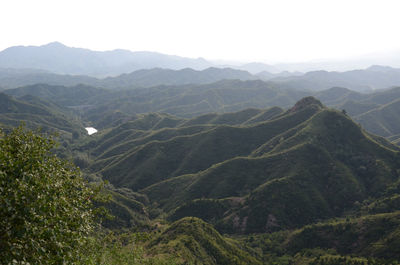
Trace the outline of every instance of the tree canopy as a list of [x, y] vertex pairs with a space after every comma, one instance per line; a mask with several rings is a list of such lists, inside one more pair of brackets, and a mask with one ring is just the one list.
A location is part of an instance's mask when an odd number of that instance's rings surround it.
[[51, 151], [55, 144], [54, 139], [45, 135], [27, 130], [21, 126], [8, 133], [0, 132], [0, 254], [3, 264], [82, 264], [86, 258], [83, 253], [88, 246], [89, 235], [95, 227], [94, 213], [92, 201], [97, 192], [84, 181], [78, 168], [69, 163], [58, 158]]

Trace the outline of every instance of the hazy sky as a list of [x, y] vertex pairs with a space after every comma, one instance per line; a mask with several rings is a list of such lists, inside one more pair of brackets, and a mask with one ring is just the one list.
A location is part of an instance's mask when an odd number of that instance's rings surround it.
[[276, 62], [292, 62], [334, 58], [338, 59], [381, 51], [400, 50], [400, 36], [399, 32], [400, 18], [400, 0], [390, 0], [275, 0], [271, 1], [241, 0], [140, 0], [115, 0], [109, 1], [93, 0], [0, 0], [0, 50], [16, 45], [42, 45], [56, 40], [69, 46], [88, 48], [95, 50], [109, 50], [120, 48], [136, 51], [141, 50], [153, 51], [190, 57], [203, 57], [207, 59]]

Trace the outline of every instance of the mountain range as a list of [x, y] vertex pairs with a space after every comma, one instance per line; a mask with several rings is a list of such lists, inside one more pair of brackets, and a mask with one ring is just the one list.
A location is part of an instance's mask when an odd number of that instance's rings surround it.
[[[160, 55], [139, 54], [126, 51], [100, 52], [71, 48], [58, 43], [39, 47], [18, 47], [1, 54], [0, 61], [26, 66], [0, 68], [0, 137], [22, 122], [29, 128], [42, 131], [46, 135], [57, 135], [60, 143], [53, 151], [57, 155], [74, 163], [89, 182], [104, 182], [103, 194], [110, 200], [99, 202], [96, 206], [105, 207], [114, 218], [102, 220], [99, 232], [112, 231], [124, 241], [110, 252], [122, 264], [127, 264], [126, 255], [118, 256], [120, 249], [133, 254], [128, 238], [136, 238], [135, 250], [161, 261], [155, 264], [370, 264], [400, 264], [400, 98], [399, 69], [383, 66], [372, 66], [367, 69], [344, 72], [317, 71], [305, 73], [252, 73], [239, 69], [199, 66], [204, 60], [189, 60], [179, 57], [157, 57], [168, 64], [175, 59], [175, 69], [149, 68], [108, 76], [110, 72], [137, 66], [129, 63], [119, 68], [120, 58], [154, 58]], [[245, 66], [256, 71], [270, 66], [255, 63]], [[85, 127], [95, 127], [99, 132], [88, 136]], [[197, 69], [177, 67], [189, 63], [196, 64]], [[44, 69], [52, 64], [53, 70]]]
[[100, 77], [115, 76], [124, 73], [129, 73], [135, 70], [157, 68], [177, 69], [191, 68], [197, 70], [201, 70], [209, 67], [232, 68], [247, 71], [254, 74], [264, 71], [276, 74], [284, 71], [295, 72], [306, 72], [319, 70], [334, 71], [348, 71], [354, 69], [363, 69], [372, 65], [388, 65], [394, 67], [400, 67], [398, 63], [399, 51], [389, 53], [373, 54], [358, 58], [343, 60], [323, 60], [311, 62], [285, 63], [268, 64], [260, 62], [241, 63], [237, 62], [229, 63], [221, 61], [209, 61], [202, 58], [189, 58], [173, 55], [168, 55], [156, 52], [144, 51], [137, 51], [133, 52], [128, 50], [119, 49], [108, 51], [94, 51], [87, 49], [70, 47], [58, 42], [53, 42], [39, 46], [16, 46], [10, 47], [0, 52], [0, 68], [25, 68], [40, 69], [60, 74], [87, 75]]
[[[392, 111], [400, 95], [399, 87], [370, 94], [363, 94], [343, 88], [333, 88], [312, 94], [325, 102], [338, 106], [354, 106], [347, 111], [327, 108], [317, 99], [290, 89], [283, 91], [259, 80], [239, 81], [226, 80], [191, 88], [196, 92], [218, 91], [221, 106], [254, 101], [264, 93], [264, 100], [272, 99], [268, 108], [240, 108], [235, 112], [205, 112], [201, 115], [186, 115], [188, 108], [183, 108], [177, 113], [181, 116], [146, 111], [171, 97], [172, 105], [179, 106], [179, 102], [192, 106], [192, 101], [177, 100], [181, 88], [184, 99], [188, 94], [187, 86], [177, 87], [164, 86], [123, 91], [116, 91], [81, 85], [73, 87], [37, 85], [8, 90], [1, 95], [1, 123], [8, 128], [15, 125], [18, 120], [26, 120], [28, 128], [46, 125], [46, 131], [61, 131], [62, 146], [57, 152], [70, 159], [80, 166], [89, 180], [96, 181], [102, 179], [110, 181], [107, 191], [113, 199], [105, 205], [116, 218], [102, 223], [109, 229], [157, 229], [159, 220], [169, 223], [146, 243], [146, 249], [153, 255], [176, 255], [181, 257], [181, 262], [206, 262], [212, 264], [269, 264], [275, 262], [282, 265], [283, 259], [295, 261], [300, 257], [311, 261], [345, 259], [352, 263], [356, 259], [372, 259], [381, 264], [397, 257], [398, 232], [400, 148], [387, 140], [366, 131], [348, 115], [358, 113], [354, 118], [363, 117], [371, 121], [381, 120], [377, 112]], [[136, 111], [138, 102], [121, 108], [121, 102], [135, 102], [135, 96], [142, 102], [148, 96], [148, 103], [141, 106], [142, 114]], [[100, 131], [91, 137], [80, 132], [88, 125], [99, 126]], [[282, 103], [285, 107], [273, 107], [273, 101]], [[216, 92], [206, 99], [212, 104]], [[301, 255], [306, 248], [310, 253], [305, 257]], [[150, 103], [158, 98], [160, 102]]]
[[364, 70], [355, 70], [343, 72], [338, 72], [318, 71], [308, 72], [303, 75], [284, 77], [279, 77], [272, 79], [272, 81], [285, 84], [287, 86], [299, 89], [322, 90], [334, 87], [345, 87], [357, 91], [365, 92], [372, 91], [379, 89], [389, 88], [398, 85], [400, 81], [400, 69], [390, 68], [392, 67], [374, 65]]
[[400, 85], [400, 69], [375, 65], [368, 68], [343, 72], [314, 71], [305, 73], [280, 71], [268, 65], [260, 63], [252, 63], [235, 66], [226, 66], [213, 64], [201, 59], [194, 59], [147, 52], [133, 52], [122, 50], [99, 52], [86, 49], [68, 47], [59, 43], [51, 43], [43, 46], [20, 46], [12, 47], [0, 52], [0, 89], [13, 88], [41, 83], [56, 85], [72, 86], [80, 84], [113, 89], [123, 89], [164, 85], [206, 84], [226, 79], [253, 80], [258, 79], [273, 82], [281, 87], [315, 91], [328, 89], [332, 87], [345, 87], [357, 91], [366, 92]]
[[159, 86], [148, 88], [141, 88], [126, 90], [112, 90], [83, 85], [78, 85], [70, 87], [41, 84], [6, 90], [4, 92], [18, 98], [29, 95], [50, 101], [62, 107], [79, 111], [82, 118], [95, 127], [101, 129], [116, 125], [133, 118], [140, 113], [157, 112], [166, 113], [183, 118], [187, 118], [209, 113], [225, 113], [243, 110], [247, 108], [267, 108], [276, 106], [283, 108], [287, 108], [303, 97], [313, 96], [321, 100], [323, 104], [341, 110], [345, 110], [353, 119], [361, 124], [370, 132], [396, 140], [400, 134], [400, 129], [397, 125], [396, 118], [399, 114], [398, 103], [400, 99], [400, 91], [399, 87], [383, 90], [378, 90], [372, 93], [361, 93], [344, 88], [336, 87], [321, 91], [298, 90], [271, 82], [265, 82], [258, 80], [224, 80], [213, 83], [200, 85]]
[[16, 46], [8, 48], [0, 52], [0, 67], [5, 68], [24, 68], [39, 69], [61, 74], [101, 76], [108, 76], [131, 72], [135, 70], [158, 67], [174, 69], [180, 69], [189, 67], [195, 69], [203, 69], [212, 66], [212, 64], [203, 59], [192, 59], [176, 56], [166, 55], [154, 52], [133, 52], [126, 50], [117, 50], [102, 52], [79, 48], [74, 48], [68, 47], [58, 42], [53, 42], [48, 44], [40, 46]]

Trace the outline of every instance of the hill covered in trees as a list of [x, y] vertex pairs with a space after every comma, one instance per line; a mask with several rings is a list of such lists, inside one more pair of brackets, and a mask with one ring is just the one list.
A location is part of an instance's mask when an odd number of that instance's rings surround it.
[[[257, 80], [223, 80], [212, 84], [159, 86], [126, 90], [114, 90], [84, 85], [67, 86], [35, 85], [8, 90], [0, 94], [0, 123], [6, 132], [23, 120], [29, 128], [43, 127], [46, 133], [59, 132], [62, 144], [55, 152], [79, 165], [86, 179], [95, 182], [108, 180], [104, 193], [111, 200], [97, 204], [108, 208], [114, 219], [103, 220], [101, 229], [118, 231], [116, 238], [103, 245], [103, 264], [112, 263], [122, 257], [128, 260], [138, 253], [142, 263], [171, 264], [394, 264], [399, 260], [398, 225], [400, 189], [399, 175], [400, 161], [396, 122], [399, 87], [370, 93], [361, 93], [338, 87], [316, 92], [303, 91]], [[88, 137], [83, 130], [87, 126], [94, 126], [100, 131]], [[122, 230], [136, 238], [133, 243], [121, 235]]]
[[306, 96], [314, 96], [327, 106], [343, 110], [370, 132], [395, 140], [400, 133], [395, 118], [399, 113], [395, 106], [400, 98], [400, 91], [399, 87], [381, 90], [370, 93], [361, 93], [340, 87], [334, 87], [323, 91], [313, 92], [288, 88], [274, 83], [257, 80], [223, 80], [211, 84], [167, 86], [163, 85], [149, 88], [141, 88], [121, 90], [113, 90], [84, 85], [78, 85], [70, 87], [41, 84], [6, 90], [3, 92], [19, 99], [24, 96], [31, 95], [54, 103], [62, 107], [77, 111], [82, 120], [96, 127], [103, 128], [113, 127], [131, 119], [135, 119], [136, 115], [152, 112], [164, 113], [181, 118], [192, 118], [203, 114], [216, 113], [228, 113], [243, 110], [249, 108], [268, 108], [277, 106], [283, 108], [288, 108], [302, 98]]

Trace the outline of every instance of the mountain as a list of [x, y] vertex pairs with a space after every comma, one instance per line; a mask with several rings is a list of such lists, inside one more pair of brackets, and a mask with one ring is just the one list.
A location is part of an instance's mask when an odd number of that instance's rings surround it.
[[[331, 222], [323, 223], [298, 230], [293, 233], [289, 240], [285, 244], [285, 248], [290, 252], [295, 253], [305, 248], [318, 248], [316, 247], [336, 249], [341, 255], [357, 254], [361, 256], [382, 258], [389, 259], [399, 259], [400, 257], [398, 250], [400, 246], [400, 239], [398, 236], [400, 232], [399, 226], [400, 222], [400, 211], [387, 214], [382, 214], [368, 215], [364, 217], [351, 220], [342, 220], [335, 222]], [[342, 232], [337, 231], [342, 230]]]
[[[164, 113], [181, 118], [192, 118], [204, 114], [199, 120], [208, 119], [212, 120], [217, 113], [229, 113], [254, 108], [269, 108], [273, 106], [287, 108], [303, 97], [308, 96], [313, 96], [319, 99], [323, 104], [343, 111], [352, 117], [370, 132], [386, 137], [391, 137], [400, 134], [400, 130], [393, 121], [399, 114], [398, 109], [394, 107], [400, 98], [400, 87], [395, 87], [390, 89], [378, 90], [371, 93], [362, 93], [341, 87], [334, 87], [321, 91], [305, 91], [288, 88], [283, 84], [258, 80], [222, 80], [214, 83], [195, 85], [191, 84], [181, 85], [158, 86], [145, 88], [132, 88], [128, 90], [116, 90], [106, 89], [85, 85], [76, 85], [71, 87], [40, 84], [6, 90], [3, 92], [18, 98], [27, 95], [32, 95], [79, 112], [83, 120], [98, 128], [102, 129], [117, 126], [127, 121], [136, 119], [134, 115], [152, 112]], [[233, 71], [234, 75], [240, 76], [241, 71], [226, 69], [217, 69], [213, 68], [197, 72], [192, 70], [187, 71], [194, 73], [202, 79], [211, 81], [209, 76], [215, 69], [220, 78], [226, 72], [228, 76]], [[185, 80], [177, 78], [187, 70], [161, 70], [168, 76], [170, 72], [177, 79], [171, 78], [178, 82]], [[152, 70], [145, 70], [145, 80], [152, 80]]]
[[8, 89], [20, 87], [29, 85], [42, 84], [55, 85], [74, 86], [80, 84], [90, 84], [98, 86], [100, 85], [100, 81], [96, 78], [91, 77], [87, 76], [77, 75], [66, 75], [56, 74], [49, 72], [40, 70], [24, 69], [0, 68], [0, 86], [4, 89]]
[[76, 119], [74, 114], [72, 111], [41, 99], [30, 95], [26, 95], [18, 99], [0, 92], [0, 123], [3, 128], [14, 127], [19, 125], [23, 122], [30, 128], [42, 128], [43, 132], [50, 133], [58, 132], [65, 139], [73, 139], [85, 134], [84, 126], [80, 121]]
[[147, 195], [150, 205], [154, 205], [169, 216], [170, 220], [177, 220], [186, 216], [196, 216], [214, 225], [222, 233], [262, 233], [297, 228], [319, 221], [342, 216], [352, 209], [356, 204], [369, 198], [377, 198], [399, 178], [397, 169], [400, 165], [398, 157], [399, 149], [382, 138], [369, 134], [341, 112], [324, 107], [318, 100], [308, 97], [299, 101], [291, 108], [286, 111], [276, 109], [262, 110], [251, 109], [237, 113], [214, 115], [209, 114], [189, 119], [153, 114], [144, 115], [98, 135], [96, 140], [87, 147], [94, 162], [87, 170], [100, 175], [116, 187], [123, 187]]
[[215, 83], [200, 85], [159, 86], [148, 88], [140, 88], [127, 90], [113, 91], [82, 85], [70, 87], [43, 85], [42, 84], [7, 90], [4, 92], [17, 97], [29, 94], [44, 98], [65, 106], [85, 107], [84, 119], [92, 121], [96, 124], [101, 123], [103, 119], [116, 111], [128, 115], [151, 112], [161, 112], [182, 117], [192, 117], [211, 112], [231, 112], [251, 108], [259, 108], [275, 106], [287, 107], [309, 93], [295, 90], [289, 90], [258, 80], [223, 80]]
[[225, 79], [230, 79], [249, 80], [257, 78], [245, 71], [237, 70], [229, 68], [208, 68], [201, 71], [197, 71], [189, 68], [178, 70], [156, 68], [152, 69], [140, 70], [128, 74], [124, 74], [117, 77], [110, 77], [102, 80], [101, 84], [105, 87], [148, 87], [162, 85], [173, 85], [196, 84], [200, 84], [211, 83]]
[[239, 66], [229, 66], [232, 68], [216, 68], [223, 66], [215, 65], [202, 59], [194, 59], [149, 52], [133, 52], [125, 50], [116, 50], [102, 52], [79, 48], [72, 48], [56, 42], [41, 46], [19, 46], [11, 47], [0, 52], [0, 88], [5, 89], [41, 83], [70, 86], [81, 84], [106, 88], [128, 88], [149, 87], [163, 85], [205, 84], [227, 79], [251, 80], [256, 79], [269, 80], [284, 88], [303, 90], [319, 91], [335, 87], [343, 87], [360, 92], [366, 92], [400, 85], [400, 70], [386, 66], [375, 65], [363, 70], [354, 70], [343, 72], [330, 72], [323, 70], [304, 73], [283, 71], [272, 66], [261, 63], [250, 63]]
[[266, 81], [270, 80], [274, 78], [284, 77], [299, 76], [303, 75], [305, 73], [297, 72], [291, 72], [285, 71], [277, 73], [273, 73], [266, 71], [262, 71], [255, 74], [255, 75], [262, 80]]
[[23, 75], [34, 74], [38, 74], [49, 73], [43, 70], [31, 69], [22, 68], [18, 69], [14, 68], [0, 68], [0, 78], [4, 78], [5, 77]]
[[55, 42], [40, 46], [16, 46], [8, 48], [0, 52], [0, 67], [5, 68], [26, 68], [39, 69], [61, 74], [101, 76], [108, 76], [131, 72], [140, 69], [147, 69], [156, 67], [174, 69], [181, 69], [185, 68], [202, 69], [212, 66], [212, 64], [203, 59], [194, 59], [162, 54], [153, 52], [133, 52], [126, 50], [118, 50], [99, 52], [101, 51], [93, 51], [86, 49], [68, 47], [58, 42]]
[[241, 66], [234, 67], [232, 68], [236, 68], [247, 71], [253, 74], [256, 74], [264, 71], [267, 72], [276, 74], [277, 73], [281, 72], [279, 69], [271, 65], [265, 64], [264, 63], [252, 62], [253, 63], [248, 63], [240, 65]]
[[78, 85], [70, 87], [52, 85], [42, 84], [37, 84], [33, 85], [4, 91], [6, 93], [15, 97], [20, 97], [28, 95], [31, 95], [45, 100], [54, 102], [64, 107], [76, 106], [89, 105], [92, 97], [100, 97], [107, 96], [110, 92], [107, 90], [89, 86], [83, 85]]
[[235, 80], [223, 80], [215, 83], [202, 85], [164, 86], [131, 90], [127, 91], [115, 92], [103, 102], [99, 102], [96, 107], [88, 111], [87, 115], [98, 115], [101, 113], [117, 109], [125, 113], [133, 114], [135, 113], [158, 112], [167, 113], [182, 117], [192, 117], [206, 113], [213, 112], [232, 112], [252, 107], [258, 108], [274, 106], [286, 107], [292, 104], [304, 95], [303, 91], [288, 90], [277, 87], [270, 83], [266, 83], [258, 80], [249, 80], [245, 81]]
[[98, 206], [103, 206], [108, 209], [108, 213], [115, 218], [109, 219], [105, 218], [102, 222], [102, 226], [103, 226], [109, 229], [113, 229], [130, 228], [134, 227], [144, 229], [149, 229], [150, 224], [150, 220], [148, 212], [147, 213], [148, 202], [147, 198], [140, 194], [133, 192], [128, 189], [117, 189], [110, 187], [102, 192], [111, 197], [108, 202], [98, 203]]
[[[70, 87], [39, 84], [0, 92], [0, 122], [10, 127], [25, 119], [30, 127], [47, 126], [46, 131], [58, 131], [64, 133], [62, 154], [81, 167], [86, 178], [92, 181], [108, 180], [105, 193], [112, 196], [108, 203], [102, 203], [115, 218], [103, 221], [102, 225], [114, 231], [142, 231], [131, 235], [142, 238], [136, 244], [153, 257], [173, 257], [183, 264], [392, 264], [399, 259], [399, 251], [400, 171], [400, 148], [382, 138], [365, 131], [357, 122], [374, 125], [371, 130], [380, 125], [395, 134], [398, 127], [386, 123], [396, 114], [400, 93], [398, 87], [365, 94], [338, 87], [312, 93], [286, 89], [273, 83], [256, 80], [223, 80], [212, 84], [156, 87], [125, 90], [109, 90], [83, 85]], [[78, 135], [86, 123], [100, 128], [97, 134], [90, 136]], [[338, 106], [339, 110], [330, 109], [313, 97], [297, 98], [311, 94], [316, 95], [324, 102]], [[275, 102], [286, 107], [254, 108], [256, 104], [272, 106]], [[159, 110], [176, 110], [177, 116]], [[390, 135], [390, 139], [398, 142], [398, 135]], [[352, 107], [351, 111], [341, 110], [341, 106]], [[365, 121], [356, 118], [366, 117]]]
[[350, 91], [344, 92], [344, 88], [342, 93], [328, 93], [330, 90], [318, 92], [316, 96], [323, 99], [325, 96], [335, 99], [326, 101], [337, 108], [346, 111], [355, 121], [360, 123], [367, 131], [388, 138], [394, 137], [400, 133], [400, 129], [397, 125], [397, 118], [400, 112], [399, 106], [400, 94], [400, 87], [396, 87], [389, 89], [381, 90], [368, 94], [361, 94]]
[[393, 67], [399, 68], [400, 50], [395, 51], [387, 52], [379, 52], [371, 54], [366, 54], [357, 58], [353, 58], [334, 60], [318, 60], [306, 62], [292, 63], [278, 63], [273, 66], [281, 70], [292, 71], [297, 71], [304, 72], [321, 70], [332, 71], [349, 71], [355, 69], [361, 69], [366, 68], [372, 65], [387, 65]]
[[256, 256], [255, 252], [240, 245], [238, 241], [226, 238], [220, 235], [210, 224], [206, 223], [200, 219], [192, 217], [188, 217], [172, 223], [168, 228], [155, 238], [150, 241], [148, 245], [151, 254], [159, 254], [179, 256], [180, 259], [179, 264], [229, 264], [263, 264]]
[[372, 133], [386, 137], [396, 135], [400, 133], [400, 122], [399, 118], [400, 108], [400, 99], [397, 99], [389, 103], [378, 107], [356, 116], [354, 118], [356, 121], [362, 123], [364, 128]]
[[355, 70], [343, 72], [330, 72], [321, 70], [309, 72], [301, 76], [293, 76], [285, 78], [278, 78], [272, 79], [272, 81], [285, 84], [287, 86], [298, 89], [321, 90], [328, 89], [332, 87], [345, 87], [352, 90], [364, 92], [373, 91], [373, 90], [387, 88], [400, 85], [400, 69], [390, 68], [392, 67], [373, 66], [363, 70]]
[[347, 265], [356, 264], [395, 264], [399, 258], [399, 217], [400, 212], [395, 210], [393, 212], [329, 220], [310, 225], [298, 229], [272, 233], [252, 235], [248, 237], [241, 243], [249, 247], [261, 249], [264, 257], [264, 264], [296, 264], [343, 264]]
[[[356, 201], [360, 201], [370, 196], [376, 196], [399, 177], [392, 170], [398, 166], [397, 148], [390, 145], [382, 145], [381, 141], [366, 133], [343, 114], [321, 107], [319, 102], [302, 100], [283, 116], [264, 123], [264, 143], [255, 144], [248, 153], [240, 152], [222, 162], [215, 160], [212, 166], [195, 173], [185, 170], [186, 161], [171, 175], [165, 174], [166, 180], [142, 190], [150, 199], [158, 202], [168, 212], [178, 206], [174, 211], [182, 211], [179, 207], [185, 207], [185, 213], [190, 216], [208, 212], [207, 204], [194, 204], [201, 199], [216, 199], [229, 210], [215, 217], [214, 224], [221, 230], [227, 232], [264, 232], [294, 227], [343, 214], [346, 209], [350, 209]], [[241, 142], [252, 143], [255, 135], [247, 128], [247, 137], [241, 136]], [[228, 143], [239, 145], [228, 135], [235, 135], [227, 133], [222, 139]], [[231, 150], [226, 146], [215, 146], [209, 152], [219, 150]], [[373, 163], [377, 159], [382, 161], [387, 169]], [[210, 210], [220, 207], [217, 203], [209, 203]], [[158, 163], [159, 156], [152, 160], [155, 169]], [[278, 124], [286, 125], [277, 131], [271, 131], [278, 129]], [[146, 171], [147, 179], [154, 174]], [[293, 120], [298, 123], [290, 125], [289, 120]], [[203, 209], [199, 211], [196, 205], [202, 205]], [[209, 158], [206, 152], [202, 149], [202, 154]], [[134, 168], [142, 166], [136, 162]], [[190, 159], [195, 159], [194, 153]], [[182, 201], [188, 204], [182, 206]]]
[[203, 84], [216, 82], [222, 80], [227, 79], [250, 80], [258, 78], [245, 71], [228, 68], [209, 68], [199, 71], [188, 68], [177, 70], [157, 68], [137, 70], [128, 74], [122, 74], [116, 77], [96, 78], [83, 75], [64, 75], [32, 70], [0, 69], [0, 83], [3, 88], [13, 88], [30, 85], [41, 84], [70, 86], [74, 86], [82, 84], [93, 86], [113, 89], [118, 88], [128, 88], [149, 87], [163, 85]]

